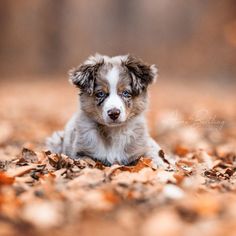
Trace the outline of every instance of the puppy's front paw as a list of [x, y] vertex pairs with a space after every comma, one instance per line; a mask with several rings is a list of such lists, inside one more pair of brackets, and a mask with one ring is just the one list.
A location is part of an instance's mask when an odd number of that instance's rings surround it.
[[154, 167], [158, 168], [169, 169], [170, 168], [170, 164], [167, 163], [160, 158], [161, 157], [156, 156], [155, 157], [151, 157], [153, 162]]
[[151, 137], [148, 142], [148, 149], [147, 156], [151, 157], [151, 158], [153, 161], [154, 167], [162, 168], [167, 169], [170, 167], [170, 164], [167, 157], [166, 156], [164, 152], [156, 142]]
[[164, 151], [161, 149], [160, 149], [157, 154], [159, 155], [153, 155], [152, 158], [154, 166], [161, 168], [163, 168], [167, 170], [168, 168], [168, 170], [172, 168], [171, 163], [167, 155], [165, 155]]

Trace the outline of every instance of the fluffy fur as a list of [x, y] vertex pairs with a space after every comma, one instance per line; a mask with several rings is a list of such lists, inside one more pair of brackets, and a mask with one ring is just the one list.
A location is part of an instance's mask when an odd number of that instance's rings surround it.
[[164, 164], [158, 153], [160, 149], [159, 145], [150, 137], [146, 126], [146, 122], [144, 114], [147, 106], [147, 87], [156, 80], [157, 72], [155, 65], [148, 65], [135, 57], [129, 55], [112, 57], [104, 56], [97, 54], [91, 57], [81, 65], [69, 72], [69, 79], [71, 83], [80, 89], [80, 111], [75, 114], [67, 124], [64, 131], [55, 132], [51, 137], [47, 139], [47, 146], [50, 151], [57, 153], [63, 153], [73, 158], [80, 158], [87, 156], [99, 160], [108, 165], [116, 163], [124, 165], [128, 165], [142, 156], [147, 156], [153, 158], [154, 162], [159, 166]]

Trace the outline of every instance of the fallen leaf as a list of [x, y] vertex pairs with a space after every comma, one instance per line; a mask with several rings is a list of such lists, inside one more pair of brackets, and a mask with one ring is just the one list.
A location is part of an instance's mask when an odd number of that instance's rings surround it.
[[121, 170], [132, 172], [138, 172], [144, 168], [148, 167], [152, 168], [152, 159], [144, 157], [141, 157], [135, 165], [131, 166], [123, 166], [122, 165]]
[[173, 153], [174, 152], [177, 156], [178, 155], [182, 157], [189, 153], [189, 149], [187, 147], [179, 145], [177, 145], [174, 149]]
[[75, 178], [69, 182], [68, 182], [67, 186], [70, 188], [74, 188], [90, 186], [95, 186], [101, 183], [105, 180], [105, 176], [104, 172], [98, 169], [94, 169], [86, 168], [81, 171], [80, 176], [79, 176]]
[[13, 177], [17, 177], [22, 176], [27, 173], [28, 173], [32, 170], [36, 169], [38, 165], [36, 164], [29, 164], [31, 165], [19, 167], [14, 169], [11, 169], [7, 171], [8, 176]]
[[16, 164], [19, 165], [25, 165], [29, 163], [36, 163], [38, 162], [38, 158], [36, 153], [33, 151], [29, 149], [25, 148], [23, 148], [21, 153], [21, 157], [18, 160]]
[[57, 169], [65, 168], [69, 168], [73, 166], [74, 165], [74, 161], [70, 158], [67, 156], [63, 154], [59, 155], [60, 154], [50, 154], [48, 157], [49, 162], [51, 166]]
[[0, 170], [0, 186], [3, 185], [9, 185], [13, 184], [14, 180], [14, 178], [15, 177], [11, 176], [5, 172], [1, 172]]

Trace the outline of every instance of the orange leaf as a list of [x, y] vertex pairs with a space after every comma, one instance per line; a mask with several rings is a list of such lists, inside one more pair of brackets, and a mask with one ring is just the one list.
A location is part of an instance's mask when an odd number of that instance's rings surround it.
[[4, 172], [0, 172], [0, 186], [3, 185], [9, 185], [13, 184], [14, 180], [14, 178], [9, 176], [5, 173]]
[[177, 145], [174, 149], [174, 153], [182, 157], [183, 156], [185, 156], [188, 152], [189, 154], [189, 149], [183, 146], [179, 145]]
[[136, 165], [134, 166], [126, 166], [122, 167], [122, 170], [124, 170], [132, 172], [138, 172], [144, 168], [148, 167], [152, 168], [152, 164], [151, 166], [152, 160], [148, 158], [145, 158], [141, 157], [138, 161]]

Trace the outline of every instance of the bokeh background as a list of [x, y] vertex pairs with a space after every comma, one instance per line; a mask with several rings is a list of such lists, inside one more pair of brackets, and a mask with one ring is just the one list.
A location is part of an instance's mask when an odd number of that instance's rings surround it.
[[0, 65], [1, 79], [20, 76], [33, 78], [39, 75], [66, 75], [68, 69], [82, 62], [87, 56], [96, 52], [111, 55], [131, 53], [136, 55], [151, 63], [156, 63], [159, 67], [161, 76], [166, 79], [174, 79], [185, 78], [189, 80], [213, 80], [219, 82], [230, 83], [235, 80], [236, 68], [236, 5], [234, 0], [207, 0], [203, 1], [165, 0], [101, 0], [97, 1], [77, 0], [16, 0], [0, 0], [0, 21], [1, 27], [0, 36]]
[[[234, 122], [230, 122], [236, 119], [235, 105], [236, 73], [236, 5], [234, 0], [211, 0], [199, 1], [191, 0], [187, 2], [183, 0], [101, 0], [97, 1], [75, 0], [0, 0], [0, 20], [1, 26], [0, 39], [0, 146], [9, 143], [17, 143], [20, 148], [24, 143], [35, 141], [42, 143], [55, 130], [62, 129], [70, 117], [77, 109], [78, 102], [76, 89], [69, 85], [67, 71], [83, 62], [88, 56], [97, 52], [102, 54], [113, 55], [131, 53], [150, 63], [156, 63], [159, 69], [159, 77], [156, 86], [152, 86], [148, 120], [151, 133], [161, 145], [167, 146], [167, 150], [173, 149], [174, 144], [170, 140], [176, 143], [183, 143], [191, 141], [194, 145], [199, 144], [210, 132], [213, 142], [219, 142], [219, 134], [224, 141], [221, 130], [213, 128], [223, 122], [229, 133], [234, 132]], [[199, 122], [204, 135], [196, 135]], [[181, 135], [174, 129], [176, 125], [181, 127]], [[166, 129], [170, 131], [171, 139], [166, 134]]]

